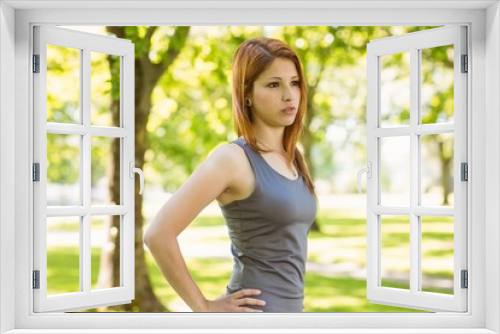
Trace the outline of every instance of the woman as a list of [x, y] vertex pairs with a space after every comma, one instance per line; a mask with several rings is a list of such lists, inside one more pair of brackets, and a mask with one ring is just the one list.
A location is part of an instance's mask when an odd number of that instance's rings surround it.
[[[315, 217], [317, 207], [314, 189], [306, 164], [296, 146], [302, 127], [302, 122], [306, 109], [306, 81], [298, 58], [289, 46], [276, 39], [262, 37], [247, 40], [238, 47], [233, 60], [233, 115], [239, 138], [231, 143], [219, 146], [193, 173], [188, 180], [169, 200], [158, 213], [145, 235], [145, 241], [168, 282], [194, 312], [301, 312], [303, 308], [303, 293], [308, 231]], [[177, 237], [201, 211], [215, 199], [218, 201], [228, 226], [234, 263], [232, 275], [225, 294], [215, 300], [207, 300], [191, 277], [179, 248]]]

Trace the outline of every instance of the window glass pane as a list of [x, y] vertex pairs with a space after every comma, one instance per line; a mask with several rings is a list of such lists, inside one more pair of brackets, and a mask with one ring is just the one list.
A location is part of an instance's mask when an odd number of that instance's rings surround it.
[[381, 251], [380, 268], [381, 286], [386, 287], [390, 287], [410, 290], [410, 216], [381, 216], [381, 229], [380, 233], [381, 237]]
[[421, 98], [422, 124], [449, 122], [453, 122], [454, 118], [454, 45], [447, 45], [438, 47], [425, 49], [421, 49]]
[[75, 49], [66, 47], [51, 45], [47, 45], [47, 122], [68, 123], [80, 123], [80, 49]]
[[421, 135], [421, 140], [421, 205], [428, 206], [454, 206], [454, 133], [444, 133], [442, 134]]
[[121, 241], [120, 232], [120, 216], [91, 216], [91, 253], [92, 251], [91, 262], [92, 271], [91, 278], [91, 289], [93, 290], [116, 287], [120, 287], [120, 249]]
[[120, 205], [120, 175], [121, 175], [119, 163], [115, 166], [115, 160], [120, 161], [120, 138], [91, 136], [91, 205]]
[[120, 127], [120, 57], [97, 52], [91, 52], [91, 125], [104, 126]]
[[47, 206], [68, 206], [81, 205], [80, 190], [80, 149], [81, 135], [76, 135], [54, 134], [47, 133], [47, 140]]
[[454, 293], [454, 221], [453, 217], [421, 217], [421, 263], [422, 285], [422, 291], [452, 294]]
[[410, 206], [410, 136], [402, 136], [400, 137], [392, 137], [380, 138], [381, 142], [381, 166], [380, 170], [381, 176], [380, 182], [381, 188], [381, 205], [392, 206]]
[[80, 280], [80, 221], [81, 217], [47, 217], [47, 295], [77, 292], [81, 291]]
[[410, 125], [410, 51], [401, 53], [385, 55], [381, 56], [381, 70], [380, 107], [381, 127], [406, 126]]

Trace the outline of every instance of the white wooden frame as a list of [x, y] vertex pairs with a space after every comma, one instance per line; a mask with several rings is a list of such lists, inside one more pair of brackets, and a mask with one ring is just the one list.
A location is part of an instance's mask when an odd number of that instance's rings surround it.
[[[34, 138], [33, 159], [40, 164], [40, 181], [33, 184], [35, 213], [33, 217], [34, 241], [34, 270], [40, 270], [40, 289], [34, 289], [34, 312], [68, 311], [86, 309], [107, 305], [128, 304], [134, 297], [134, 228], [135, 216], [134, 179], [129, 177], [129, 162], [134, 162], [134, 131], [135, 125], [134, 102], [134, 45], [128, 40], [93, 34], [50, 26], [34, 26], [34, 53], [40, 56], [39, 73], [33, 74], [34, 94]], [[61, 217], [64, 216], [77, 216], [80, 222], [80, 292], [51, 295], [47, 296], [47, 246], [46, 217]], [[56, 45], [80, 50], [80, 125], [47, 122], [47, 69], [47, 45]], [[47, 158], [47, 133], [80, 135], [79, 184], [81, 205], [73, 206], [47, 207], [46, 192]], [[120, 56], [120, 124], [117, 128], [92, 126], [90, 105], [91, 99], [90, 67], [91, 51]], [[97, 215], [120, 215], [120, 272], [120, 286], [108, 289], [91, 290], [91, 235], [91, 217]], [[92, 206], [90, 185], [91, 171], [91, 136], [103, 136], [120, 138], [120, 192], [121, 202], [117, 205]]]
[[[460, 180], [460, 162], [467, 162], [467, 131], [466, 124], [467, 90], [467, 73], [461, 73], [461, 54], [467, 54], [466, 43], [466, 26], [452, 26], [438, 28], [402, 35], [372, 40], [367, 47], [367, 143], [368, 161], [372, 167], [372, 176], [367, 182], [367, 298], [375, 303], [434, 311], [453, 311], [462, 312], [466, 311], [467, 290], [461, 288], [461, 269], [466, 270], [467, 187], [468, 183]], [[421, 124], [420, 105], [420, 50], [452, 44], [454, 47], [454, 123]], [[420, 222], [421, 216], [443, 216], [454, 217], [454, 295], [449, 295], [421, 291], [421, 239]], [[454, 133], [454, 186], [455, 202], [453, 207], [427, 207], [420, 204], [420, 134]], [[381, 56], [403, 52], [410, 52], [410, 126], [380, 128], [380, 100]], [[410, 290], [390, 288], [381, 286], [380, 266], [381, 258], [381, 215], [404, 215], [410, 218]], [[381, 205], [381, 187], [380, 183], [381, 163], [381, 139], [393, 136], [405, 136], [410, 138], [410, 206], [394, 207]]]
[[[48, 332], [71, 333], [70, 328], [88, 328], [87, 333], [111, 333], [112, 328], [121, 333], [201, 333], [212, 327], [216, 333], [235, 333], [237, 328], [255, 328], [250, 332], [301, 333], [306, 332], [327, 333], [498, 333], [500, 329], [499, 249], [500, 231], [497, 223], [500, 219], [500, 177], [497, 172], [500, 161], [500, 137], [498, 132], [500, 99], [497, 93], [500, 87], [500, 13], [497, 1], [429, 2], [400, 1], [394, 10], [395, 2], [370, 1], [366, 10], [367, 2], [334, 1], [330, 2], [281, 1], [224, 3], [224, 10], [214, 1], [201, 3], [166, 1], [162, 3], [145, 1], [140, 5], [132, 1], [119, 3], [129, 8], [163, 8], [152, 10], [104, 10], [95, 8], [113, 8], [114, 3], [106, 1], [70, 4], [66, 2], [29, 2], [5, 1], [0, 4], [0, 41], [2, 45], [0, 56], [1, 75], [0, 179], [1, 213], [0, 286], [2, 297], [0, 305], [1, 332], [15, 330], [11, 333], [42, 333], [41, 328], [54, 328]], [[29, 253], [31, 216], [29, 199], [31, 168], [29, 156], [32, 126], [30, 122], [31, 107], [26, 96], [31, 93], [29, 78], [30, 58], [30, 25], [37, 23], [49, 24], [142, 25], [257, 25], [328, 25], [333, 23], [340, 25], [418, 25], [465, 24], [469, 26], [470, 84], [468, 131], [471, 135], [469, 147], [471, 154], [469, 170], [471, 198], [467, 217], [474, 227], [468, 246], [470, 257], [468, 265], [471, 272], [468, 291], [471, 311], [464, 315], [446, 314], [429, 314], [424, 317], [419, 314], [330, 314], [258, 315], [258, 322], [252, 315], [180, 314], [158, 315], [131, 314], [93, 315], [84, 314], [78, 318], [65, 314], [44, 315], [40, 316], [30, 313], [31, 306], [30, 273]], [[51, 6], [77, 6], [82, 9], [39, 10]], [[15, 208], [7, 198], [15, 192]], [[15, 150], [10, 143], [15, 127]], [[134, 331], [138, 324], [142, 324], [145, 328]], [[176, 328], [192, 328], [188, 332]], [[11, 179], [15, 169], [15, 184]], [[281, 329], [289, 326], [296, 329]], [[20, 8], [32, 8], [25, 11]]]

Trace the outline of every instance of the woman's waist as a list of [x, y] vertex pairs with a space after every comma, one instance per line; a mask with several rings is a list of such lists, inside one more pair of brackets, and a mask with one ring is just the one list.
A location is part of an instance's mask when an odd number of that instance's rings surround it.
[[229, 286], [232, 290], [244, 288], [255, 288], [284, 299], [298, 299], [303, 298], [304, 278], [303, 272], [295, 269], [275, 267], [266, 267], [244, 264], [242, 265], [235, 265], [234, 267]]
[[280, 275], [289, 277], [298, 276], [301, 278], [305, 275], [305, 260], [303, 257], [292, 254], [285, 254], [269, 256], [262, 256], [246, 251], [244, 254], [240, 252], [239, 256], [232, 256], [235, 264], [234, 269], [237, 270], [255, 270], [260, 271], [261, 274]]
[[[274, 291], [267, 288], [263, 288], [259, 287], [261, 294], [253, 296], [252, 298], [263, 300], [267, 303], [264, 307], [258, 306], [248, 305], [247, 307], [260, 310], [264, 312], [303, 312], [303, 302], [304, 298], [303, 294], [297, 297], [284, 297]], [[236, 292], [242, 289], [244, 287], [232, 287], [229, 285], [226, 289], [226, 294], [231, 294]]]

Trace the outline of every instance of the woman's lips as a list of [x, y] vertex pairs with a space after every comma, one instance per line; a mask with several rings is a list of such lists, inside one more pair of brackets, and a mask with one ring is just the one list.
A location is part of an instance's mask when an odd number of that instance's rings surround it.
[[291, 114], [295, 113], [296, 109], [295, 107], [288, 107], [281, 110], [283, 111], [283, 112]]

